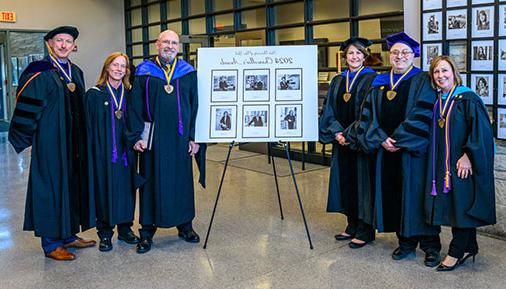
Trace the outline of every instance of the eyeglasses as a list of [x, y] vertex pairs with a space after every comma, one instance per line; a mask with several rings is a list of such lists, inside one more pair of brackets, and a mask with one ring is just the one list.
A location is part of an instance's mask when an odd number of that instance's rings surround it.
[[400, 50], [393, 50], [389, 52], [391, 55], [398, 56], [407, 57], [414, 52], [407, 50], [398, 51]]
[[175, 41], [167, 40], [162, 40], [164, 41], [159, 41], [162, 43], [166, 45], [170, 45], [177, 46], [179, 45], [179, 42]]

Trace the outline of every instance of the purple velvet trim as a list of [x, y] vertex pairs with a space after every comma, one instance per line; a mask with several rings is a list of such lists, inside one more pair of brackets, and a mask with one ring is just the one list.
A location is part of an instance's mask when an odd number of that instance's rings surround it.
[[[125, 119], [126, 115], [126, 102], [124, 101], [121, 108], [123, 117], [122, 116], [122, 121], [125, 128], [126, 128], [126, 123]], [[127, 146], [125, 146], [124, 149], [122, 157], [124, 165], [124, 167], [127, 167], [128, 165], [127, 155], [126, 150], [127, 150]]]
[[147, 111], [147, 115], [150, 123], [151, 121], [152, 123], [152, 119], [150, 111], [149, 98], [149, 92], [148, 90], [150, 77], [149, 76], [146, 78], [145, 91], [145, 102]]
[[440, 99], [438, 99], [435, 104], [434, 106], [433, 113], [433, 130], [432, 135], [433, 133], [432, 140], [432, 186], [431, 195], [433, 196], [437, 196], [436, 183], [435, 163], [436, 161], [435, 157], [436, 153], [436, 133], [437, 127], [436, 120], [437, 118], [436, 113]]
[[118, 155], [116, 141], [116, 137], [115, 118], [114, 112], [115, 106], [115, 104], [113, 99], [111, 95], [110, 97], [111, 109], [111, 119], [112, 139], [112, 146], [113, 144], [112, 151], [112, 156], [111, 161], [112, 163], [116, 163], [118, 158]]
[[179, 81], [179, 79], [177, 79], [176, 82], [176, 89], [178, 108], [178, 133], [181, 137], [182, 136], [184, 131], [183, 128], [182, 118], [180, 100]]

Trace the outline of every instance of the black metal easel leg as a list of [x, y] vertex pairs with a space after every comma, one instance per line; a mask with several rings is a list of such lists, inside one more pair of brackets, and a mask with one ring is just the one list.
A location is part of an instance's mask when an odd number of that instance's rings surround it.
[[291, 173], [296, 191], [297, 196], [301, 212], [301, 213], [304, 223], [308, 239], [310, 245], [310, 249], [313, 249], [313, 245], [311, 239], [307, 223], [303, 207], [298, 188], [291, 160], [288, 146], [285, 142], [284, 145], [286, 153], [290, 168]]
[[279, 186], [278, 182], [277, 173], [275, 165], [275, 161], [274, 157], [272, 153], [271, 144], [269, 144], [269, 158], [271, 161], [273, 169], [276, 187], [278, 200], [280, 210], [281, 220], [284, 220], [284, 218], [281, 200], [280, 195]]
[[205, 241], [203, 248], [206, 249], [208, 240], [213, 222], [217, 206], [221, 191], [226, 171], [232, 148], [234, 147], [234, 142], [231, 142], [230, 144], [222, 175], [221, 179], [216, 198], [211, 218], [206, 236]]

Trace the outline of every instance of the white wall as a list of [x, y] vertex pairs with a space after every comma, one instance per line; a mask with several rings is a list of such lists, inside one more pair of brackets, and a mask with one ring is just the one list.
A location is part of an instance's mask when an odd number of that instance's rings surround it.
[[[419, 42], [421, 41], [420, 32], [421, 28], [420, 26], [421, 21], [420, 17], [421, 13], [420, 9], [421, 5], [420, 0], [404, 0], [404, 31], [413, 38]], [[415, 65], [420, 66], [420, 59], [415, 59]]]
[[125, 51], [125, 40], [124, 9], [123, 0], [6, 0], [0, 0], [0, 9], [4, 11], [12, 11], [16, 12], [17, 19], [16, 23], [0, 23], [0, 30], [5, 29], [13, 30], [22, 29], [48, 31], [58, 26], [67, 25], [77, 26], [81, 36], [77, 39], [78, 51], [71, 55], [71, 60], [83, 69], [86, 81], [86, 87], [94, 86], [106, 55], [114, 51]]

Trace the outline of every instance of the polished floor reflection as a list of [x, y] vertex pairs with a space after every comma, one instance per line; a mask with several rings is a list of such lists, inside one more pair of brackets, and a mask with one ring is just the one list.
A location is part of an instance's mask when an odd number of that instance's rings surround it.
[[[506, 269], [506, 242], [479, 235], [480, 250], [475, 264], [469, 263], [453, 272], [440, 273], [423, 265], [423, 253], [418, 250], [416, 259], [393, 261], [389, 255], [396, 246], [395, 236], [388, 234], [379, 235], [374, 243], [358, 250], [350, 250], [346, 243], [337, 243], [332, 236], [345, 225], [342, 215], [325, 213], [328, 168], [313, 166], [306, 172], [300, 171], [300, 164], [296, 164], [297, 178], [315, 249], [310, 251], [290, 176], [286, 176], [287, 167], [286, 160], [278, 159], [276, 165], [284, 176], [279, 178], [285, 219], [281, 222], [274, 181], [265, 158], [253, 153], [233, 150], [231, 165], [228, 170], [207, 250], [202, 248], [228, 146], [219, 145], [210, 147], [208, 159], [208, 187], [204, 190], [199, 187], [196, 192], [197, 217], [193, 225], [201, 235], [202, 243], [196, 245], [187, 243], [178, 238], [175, 229], [158, 230], [152, 250], [144, 255], [137, 254], [133, 246], [113, 240], [114, 250], [103, 253], [94, 248], [77, 251], [78, 260], [70, 262], [57, 262], [43, 257], [39, 239], [34, 238], [32, 233], [22, 231], [25, 193], [29, 164], [29, 150], [18, 156], [7, 142], [5, 133], [0, 133], [0, 270], [0, 288], [262, 288], [496, 288], [504, 288], [504, 273]], [[445, 252], [449, 241], [448, 230], [444, 230], [442, 237]], [[95, 229], [80, 235], [97, 239]]]

